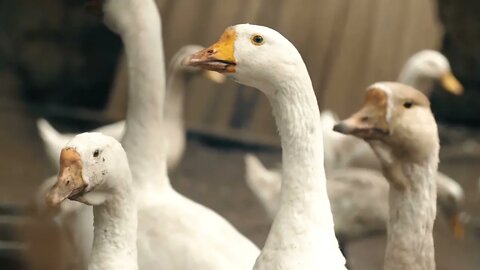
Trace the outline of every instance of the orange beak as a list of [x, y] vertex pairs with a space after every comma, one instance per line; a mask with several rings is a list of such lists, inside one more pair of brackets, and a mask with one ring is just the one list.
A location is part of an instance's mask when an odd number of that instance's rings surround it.
[[57, 206], [67, 198], [74, 199], [83, 193], [87, 185], [82, 176], [82, 164], [80, 156], [76, 150], [72, 148], [64, 148], [61, 153], [60, 160], [60, 170], [57, 181], [47, 194], [46, 197], [46, 203], [53, 207]]
[[204, 69], [218, 72], [223, 73], [231, 73], [235, 72], [236, 62], [234, 55], [234, 46], [236, 38], [236, 31], [232, 28], [227, 28], [218, 41], [209, 47], [194, 54], [184, 60], [184, 64]]
[[444, 89], [449, 92], [455, 95], [462, 95], [464, 90], [462, 85], [454, 75], [450, 72], [446, 73], [442, 76], [440, 81]]

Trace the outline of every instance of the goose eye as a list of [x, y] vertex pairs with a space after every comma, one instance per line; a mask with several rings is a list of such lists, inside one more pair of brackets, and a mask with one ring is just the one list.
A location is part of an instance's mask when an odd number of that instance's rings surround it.
[[253, 44], [257, 46], [259, 46], [263, 44], [264, 43], [264, 39], [261, 35], [257, 34], [253, 34], [255, 35], [252, 35], [250, 39], [252, 43]]
[[404, 107], [408, 109], [412, 107], [413, 106], [413, 102], [411, 101], [405, 101], [403, 105]]
[[93, 157], [98, 157], [100, 152], [98, 149], [93, 152]]

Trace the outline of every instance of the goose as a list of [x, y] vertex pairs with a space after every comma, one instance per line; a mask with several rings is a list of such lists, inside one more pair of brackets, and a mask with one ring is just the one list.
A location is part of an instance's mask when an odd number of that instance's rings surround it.
[[135, 200], [135, 195], [132, 188], [132, 178], [126, 154], [119, 142], [113, 138], [97, 133], [83, 133], [76, 136], [61, 150], [60, 159], [60, 166], [58, 178], [47, 194], [46, 199], [49, 205], [57, 206], [65, 200], [69, 199], [93, 206], [94, 222], [94, 237], [92, 250], [87, 269], [116, 270], [138, 270], [137, 257], [137, 208]]
[[166, 144], [164, 139], [163, 120], [165, 89], [165, 74], [160, 16], [154, 0], [106, 0], [93, 2], [92, 8], [96, 8], [102, 13], [106, 25], [120, 36], [124, 44], [127, 59], [129, 80], [127, 113], [125, 125], [125, 133], [121, 142], [127, 154], [133, 181], [133, 190], [136, 196], [138, 213], [138, 226], [137, 241], [139, 269], [175, 269], [180, 270], [195, 269], [199, 270], [244, 269], [252, 267], [260, 250], [248, 239], [234, 228], [228, 221], [212, 210], [189, 199], [175, 191], [171, 185], [167, 172], [167, 157]]
[[324, 167], [317, 164], [323, 164], [323, 148], [320, 121], [320, 114], [312, 84], [306, 67], [299, 52], [288, 40], [275, 30], [262, 26], [247, 24], [240, 24], [227, 28], [216, 43], [186, 59], [185, 64], [223, 73], [239, 83], [256, 88], [266, 95], [271, 105], [281, 139], [283, 164], [282, 187], [279, 208], [267, 237], [265, 244], [252, 269], [345, 269], [345, 259], [340, 251], [334, 231], [333, 219], [327, 194]]
[[384, 269], [414, 269], [431, 270], [435, 269], [434, 245], [432, 232], [436, 213], [436, 186], [435, 175], [439, 161], [439, 139], [437, 127], [428, 98], [419, 91], [406, 85], [394, 82], [379, 82], [368, 87], [366, 93], [363, 107], [349, 118], [335, 125], [334, 130], [343, 134], [352, 135], [365, 140], [370, 146], [378, 157], [382, 166], [382, 171], [390, 186], [389, 201], [389, 218], [387, 224], [387, 245], [385, 254]]
[[[164, 120], [162, 129], [167, 131], [168, 148], [167, 163], [170, 170], [177, 165], [183, 154], [186, 142], [183, 118], [183, 101], [187, 83], [192, 77], [201, 74], [215, 82], [220, 83], [224, 80], [218, 73], [209, 71], [201, 72], [197, 69], [187, 67], [181, 64], [181, 60], [187, 56], [203, 48], [199, 45], [185, 45], [176, 52], [170, 62], [167, 80], [167, 90], [165, 98]], [[60, 205], [54, 216], [61, 227], [67, 240], [67, 244], [75, 251], [76, 255], [69, 264], [69, 269], [85, 269], [92, 246], [93, 238], [92, 224], [93, 220], [92, 208], [79, 202], [67, 200]], [[57, 131], [44, 119], [38, 119], [37, 124], [40, 135], [43, 140], [47, 155], [51, 159], [57, 159], [55, 163], [58, 168], [58, 156], [66, 143], [74, 138], [75, 134], [61, 134]], [[107, 135], [119, 140], [124, 134], [125, 120], [97, 128], [93, 131]], [[37, 191], [35, 204], [39, 211], [45, 207], [44, 196], [56, 181], [57, 177], [53, 176], [43, 181]]]
[[[219, 73], [208, 71], [200, 72], [196, 69], [189, 68], [181, 64], [181, 59], [203, 48], [199, 45], [192, 44], [183, 46], [175, 53], [170, 62], [169, 69], [169, 75], [167, 78], [167, 89], [165, 98], [164, 121], [164, 127], [166, 131], [168, 146], [167, 164], [169, 172], [174, 170], [178, 165], [184, 152], [186, 143], [186, 133], [184, 119], [184, 99], [187, 83], [191, 80], [193, 76], [202, 75], [206, 78], [216, 83], [221, 83], [225, 80]], [[37, 128], [48, 158], [53, 166], [58, 169], [58, 157], [61, 150], [65, 144], [73, 138], [76, 134], [67, 133], [63, 134], [57, 131], [46, 119], [41, 118], [37, 120]], [[123, 136], [125, 127], [125, 121], [118, 121], [95, 129], [90, 132], [99, 132], [113, 137], [119, 141]]]

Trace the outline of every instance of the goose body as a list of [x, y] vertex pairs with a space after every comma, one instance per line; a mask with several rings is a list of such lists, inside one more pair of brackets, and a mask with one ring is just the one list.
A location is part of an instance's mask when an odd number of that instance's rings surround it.
[[267, 27], [247, 24], [241, 24], [227, 28], [218, 42], [192, 56], [187, 62], [191, 65], [228, 74], [239, 83], [257, 88], [265, 94], [270, 101], [282, 142], [283, 172], [280, 205], [264, 246], [253, 269], [345, 269], [345, 260], [340, 251], [334, 232], [333, 220], [326, 188], [324, 168], [319, 164], [323, 164], [323, 149], [319, 110], [309, 75], [301, 56], [293, 45], [279, 33]]
[[436, 182], [434, 178], [439, 160], [439, 141], [437, 125], [430, 109], [429, 99], [419, 91], [403, 84], [389, 82], [375, 83], [368, 88], [363, 107], [349, 118], [336, 125], [334, 129], [339, 132], [356, 136], [367, 141], [381, 162], [383, 173], [390, 186], [389, 201], [389, 211], [390, 215], [387, 224], [387, 246], [385, 256], [384, 269], [391, 270], [404, 269], [435, 270], [434, 248], [432, 232], [436, 213]]
[[88, 270], [138, 270], [137, 255], [137, 212], [135, 198], [133, 193], [131, 175], [126, 154], [119, 142], [112, 138], [96, 133], [85, 133], [77, 136], [69, 142], [61, 152], [60, 159], [60, 169], [58, 178], [56, 182], [47, 194], [47, 200], [50, 205], [58, 205], [67, 198], [79, 201], [93, 206], [94, 220], [94, 237], [92, 251], [88, 266]]

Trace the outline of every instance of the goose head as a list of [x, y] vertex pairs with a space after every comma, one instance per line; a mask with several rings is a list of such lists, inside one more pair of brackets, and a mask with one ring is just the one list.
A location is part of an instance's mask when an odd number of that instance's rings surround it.
[[430, 108], [430, 104], [428, 98], [418, 90], [403, 84], [392, 82], [380, 82], [370, 86], [367, 90], [362, 108], [347, 119], [342, 121], [334, 126], [334, 130], [341, 133], [353, 135], [369, 142], [380, 142], [382, 146], [387, 146], [397, 154], [396, 156], [414, 159], [424, 159], [432, 154], [432, 150], [438, 153], [439, 144], [438, 133], [436, 123]]
[[112, 138], [98, 133], [84, 133], [74, 137], [62, 150], [60, 156], [60, 167], [56, 182], [47, 194], [46, 199], [48, 205], [56, 206], [66, 199], [75, 200], [90, 205], [98, 205], [104, 202], [108, 198], [108, 194], [113, 192], [122, 184], [120, 179], [125, 179], [125, 174], [129, 173], [128, 166], [128, 161], [125, 153], [119, 142]]
[[275, 30], [262, 26], [247, 24], [239, 24], [226, 29], [217, 42], [209, 47], [194, 54], [184, 61], [189, 65], [225, 74], [234, 80], [242, 84], [253, 87], [265, 92], [268, 96], [276, 89], [270, 89], [272, 85], [280, 85], [298, 76], [298, 69], [306, 69], [302, 59], [295, 47], [288, 40]]
[[141, 32], [140, 30], [150, 29], [153, 27], [160, 25], [159, 17], [156, 5], [153, 0], [142, 0], [138, 1], [130, 0], [86, 0], [86, 10], [96, 16], [103, 18], [104, 22], [110, 30], [120, 35], [127, 34], [135, 34]]
[[[428, 81], [439, 81], [444, 89], [456, 95], [459, 95], [463, 93], [463, 88], [461, 84], [452, 73], [449, 62], [445, 56], [438, 51], [430, 50], [422, 50], [409, 58], [406, 63], [399, 77], [400, 82], [410, 85], [414, 85], [413, 80], [420, 79], [425, 79]], [[428, 89], [419, 89], [428, 95]]]

